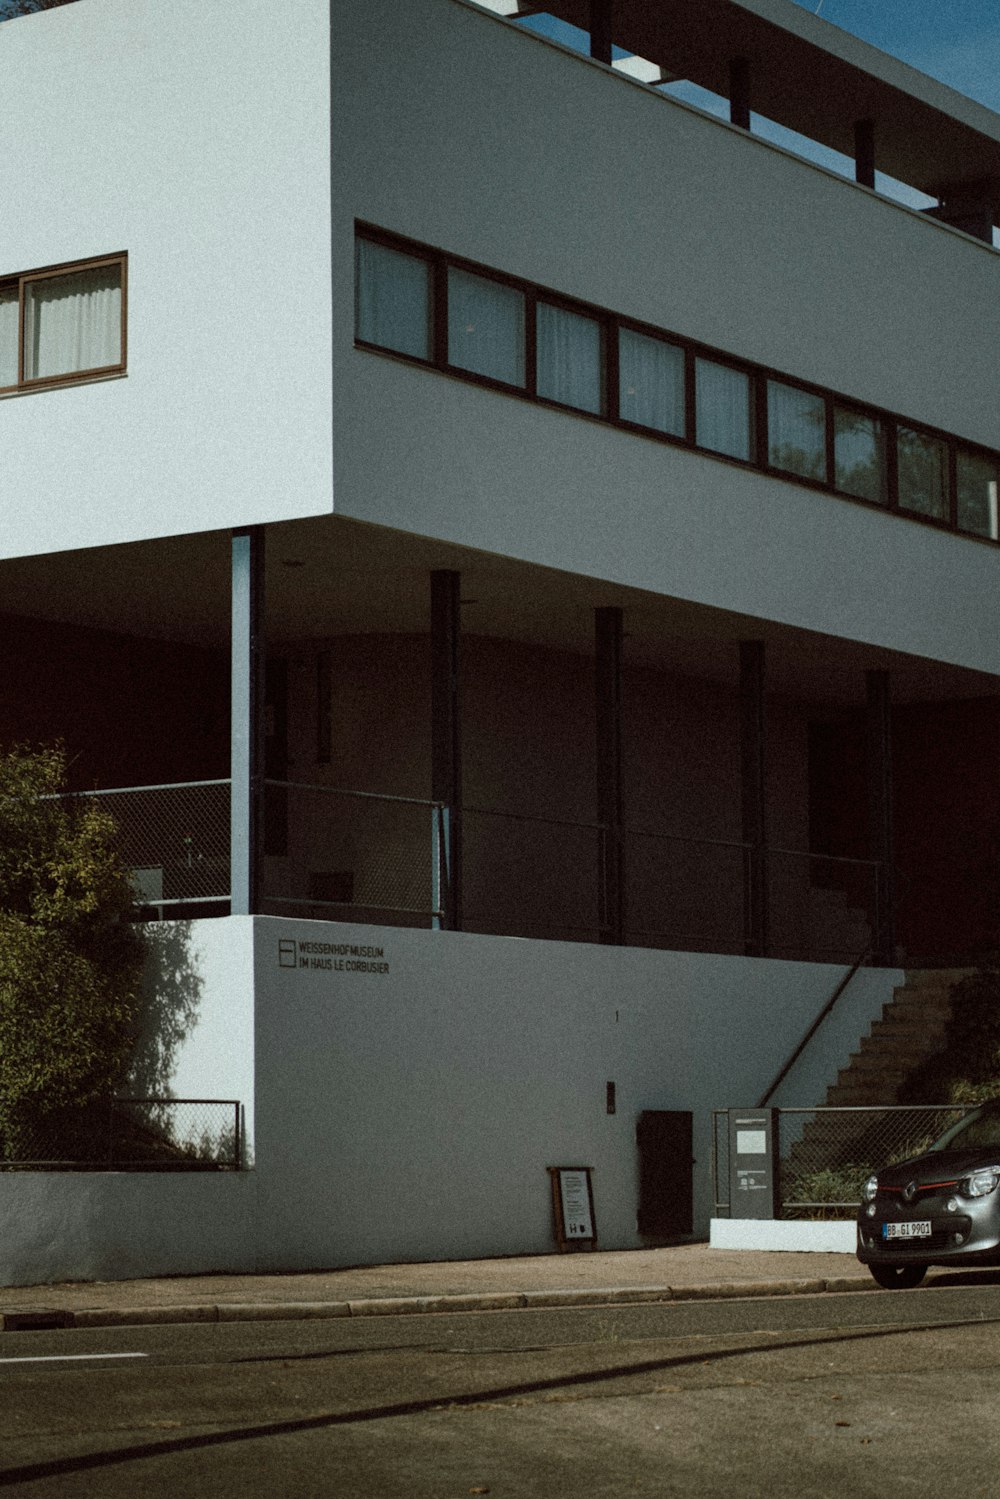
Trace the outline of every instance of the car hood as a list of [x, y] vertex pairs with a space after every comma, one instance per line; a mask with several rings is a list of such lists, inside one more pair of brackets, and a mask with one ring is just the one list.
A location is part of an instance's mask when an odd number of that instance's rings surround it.
[[913, 1180], [919, 1185], [955, 1180], [981, 1168], [1000, 1165], [1000, 1145], [931, 1152], [879, 1170], [878, 1177], [880, 1187], [902, 1187]]

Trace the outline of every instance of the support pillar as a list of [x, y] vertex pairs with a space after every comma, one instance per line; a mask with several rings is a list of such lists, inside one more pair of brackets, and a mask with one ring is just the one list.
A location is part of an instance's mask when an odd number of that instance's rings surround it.
[[261, 889], [260, 876], [261, 835], [263, 828], [263, 790], [265, 716], [264, 559], [264, 528], [254, 527], [232, 533], [231, 544], [231, 802], [230, 825], [231, 912], [235, 915], [257, 914], [260, 910]]
[[751, 125], [750, 92], [750, 71], [748, 59], [740, 57], [731, 59], [729, 66], [730, 92], [730, 122], [748, 131]]
[[739, 683], [742, 837], [745, 846], [744, 899], [744, 950], [747, 955], [766, 956], [768, 949], [768, 889], [766, 799], [765, 670], [765, 649], [763, 641], [741, 641], [740, 646], [740, 679]]
[[602, 828], [601, 893], [601, 942], [620, 946], [625, 941], [625, 903], [622, 834], [623, 801], [622, 784], [622, 702], [623, 614], [619, 607], [603, 607], [595, 609], [595, 690], [596, 724], [597, 816]]
[[876, 910], [873, 922], [873, 951], [876, 963], [891, 967], [895, 960], [895, 900], [890, 676], [887, 670], [871, 670], [866, 673], [867, 702], [866, 719], [870, 857], [876, 862]]
[[590, 57], [611, 66], [613, 60], [612, 41], [612, 10], [613, 0], [590, 0]]
[[436, 570], [431, 572], [432, 799], [443, 807], [438, 833], [438, 855], [440, 862], [439, 895], [442, 927], [460, 931], [462, 923], [462, 771], [460, 573], [450, 570]]
[[875, 137], [874, 122], [870, 120], [859, 120], [854, 123], [855, 155], [855, 177], [858, 184], [874, 189], [875, 185]]

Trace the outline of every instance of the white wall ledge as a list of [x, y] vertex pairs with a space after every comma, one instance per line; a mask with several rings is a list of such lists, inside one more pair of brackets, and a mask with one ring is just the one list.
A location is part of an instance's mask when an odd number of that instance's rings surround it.
[[752, 1220], [712, 1218], [710, 1225], [710, 1247], [728, 1250], [761, 1250], [803, 1252], [842, 1253], [854, 1256], [856, 1249], [856, 1226], [853, 1220], [829, 1222], [776, 1220]]

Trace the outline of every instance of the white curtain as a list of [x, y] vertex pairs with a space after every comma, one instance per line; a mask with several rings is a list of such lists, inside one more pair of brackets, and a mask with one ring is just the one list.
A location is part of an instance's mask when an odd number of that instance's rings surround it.
[[957, 505], [958, 529], [997, 540], [998, 532], [997, 495], [998, 467], [996, 461], [959, 448], [957, 456], [957, 476], [958, 484]]
[[847, 408], [835, 408], [835, 453], [836, 487], [842, 492], [880, 503], [886, 503], [886, 486], [883, 427], [879, 420]]
[[120, 268], [116, 265], [77, 272], [66, 276], [51, 277], [29, 284], [26, 290], [25, 378], [43, 378], [118, 365], [121, 361], [121, 297]]
[[823, 480], [826, 470], [825, 445], [825, 404], [822, 398], [797, 388], [773, 381], [768, 381], [768, 422], [769, 462], [774, 466], [805, 477]]
[[620, 376], [619, 413], [624, 420], [677, 436], [683, 436], [685, 429], [684, 400], [684, 355], [682, 349], [623, 327], [619, 339], [619, 358]]
[[946, 519], [949, 511], [947, 449], [944, 442], [930, 435], [900, 425], [897, 430], [898, 503], [901, 509], [935, 518]]
[[599, 325], [595, 320], [540, 301], [537, 306], [537, 392], [539, 397], [598, 414], [601, 409], [601, 346]]
[[449, 267], [448, 278], [448, 361], [453, 366], [522, 387], [525, 381], [525, 314], [523, 293], [486, 278]]
[[0, 292], [0, 388], [16, 385], [18, 377], [18, 294], [15, 290]]
[[430, 359], [430, 289], [429, 266], [425, 261], [379, 244], [358, 239], [356, 277], [356, 329], [358, 338], [383, 348], [424, 359]]
[[696, 438], [698, 446], [745, 460], [750, 458], [749, 378], [740, 371], [699, 358], [696, 365]]

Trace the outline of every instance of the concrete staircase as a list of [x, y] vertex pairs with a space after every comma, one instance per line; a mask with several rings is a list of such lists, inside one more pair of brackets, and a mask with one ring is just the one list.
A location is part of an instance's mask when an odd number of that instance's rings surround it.
[[902, 1086], [911, 1073], [942, 1045], [951, 1008], [950, 990], [956, 982], [975, 970], [963, 968], [907, 971], [904, 984], [894, 990], [893, 999], [884, 1006], [882, 1016], [871, 1028], [827, 1092], [826, 1106], [886, 1105], [896, 1103]]
[[[907, 970], [904, 984], [895, 988], [893, 996], [827, 1092], [824, 1102], [827, 1107], [882, 1107], [897, 1103], [903, 1085], [913, 1071], [942, 1046], [951, 1008], [951, 987], [973, 969]], [[888, 1126], [884, 1115], [819, 1113], [802, 1126], [800, 1137], [791, 1145], [785, 1169], [789, 1180], [826, 1168], [835, 1170], [847, 1163], [882, 1164], [892, 1150], [907, 1154], [923, 1146], [919, 1141], [925, 1127], [935, 1134], [945, 1122], [912, 1125], [904, 1114], [897, 1126]], [[912, 1135], [917, 1142], [902, 1143]], [[941, 1103], [936, 1097], [925, 1102]]]

